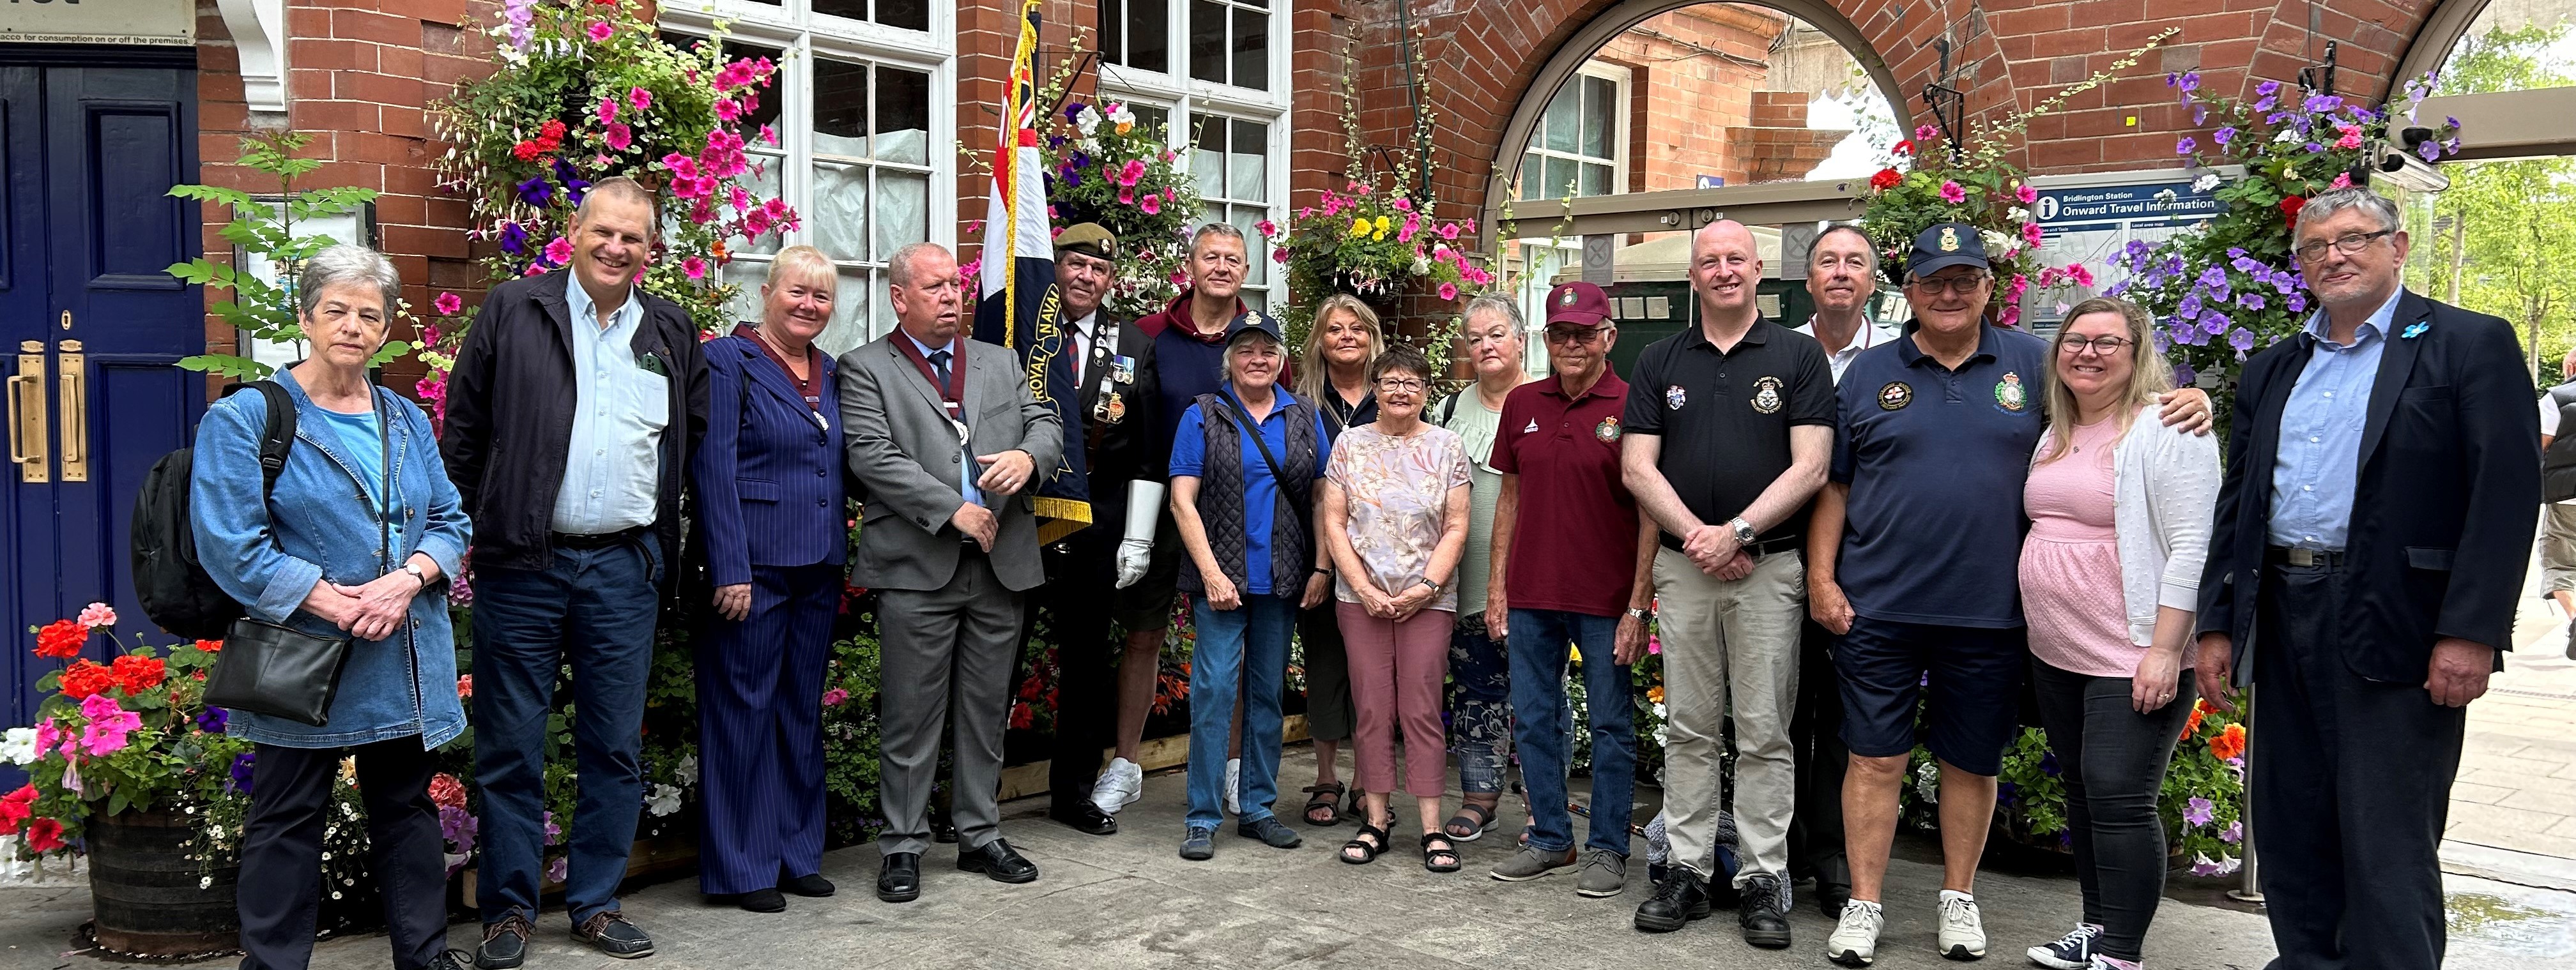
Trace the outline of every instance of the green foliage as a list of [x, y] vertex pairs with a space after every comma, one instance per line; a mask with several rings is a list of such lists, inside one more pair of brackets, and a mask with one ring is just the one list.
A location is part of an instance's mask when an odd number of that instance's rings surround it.
[[40, 703], [33, 760], [25, 764], [31, 795], [29, 825], [41, 820], [60, 826], [58, 839], [26, 838], [20, 848], [32, 854], [66, 853], [97, 818], [129, 812], [173, 811], [201, 817], [196, 859], [210, 867], [227, 862], [236, 844], [247, 795], [234, 787], [230, 770], [236, 757], [252, 751], [250, 742], [221, 733], [221, 722], [205, 720], [202, 675], [215, 664], [216, 652], [203, 648], [213, 641], [159, 648], [143, 644], [138, 636], [136, 646], [104, 665], [82, 658], [44, 674], [35, 687], [47, 695]]
[[[348, 187], [297, 190], [296, 181], [319, 167], [320, 161], [294, 155], [311, 140], [308, 132], [267, 132], [242, 140], [241, 166], [276, 178], [283, 206], [264, 202], [241, 190], [207, 185], [177, 185], [168, 192], [171, 196], [229, 207], [233, 217], [218, 234], [247, 256], [266, 260], [277, 270], [274, 285], [228, 264], [201, 258], [172, 265], [165, 271], [185, 283], [229, 291], [234, 298], [210, 304], [209, 311], [257, 340], [277, 342], [300, 340], [294, 281], [306, 260], [341, 241], [322, 234], [296, 235], [296, 224], [358, 212], [377, 197], [376, 190]], [[237, 379], [266, 377], [273, 368], [240, 354], [203, 354], [182, 358], [180, 367]], [[379, 365], [410, 350], [408, 342], [389, 339], [370, 365]], [[401, 307], [387, 307], [389, 316], [402, 316]]]
[[[2521, 329], [2539, 364], [2542, 385], [2556, 383], [2558, 358], [2576, 336], [2576, 282], [2563, 268], [2576, 263], [2576, 158], [2558, 157], [2447, 165], [2451, 187], [2434, 199], [2432, 224], [2409, 227], [2420, 255], [2409, 260], [2409, 283], [2429, 295], [2507, 319]], [[2576, 66], [2553, 59], [2551, 52], [2569, 37], [2572, 25], [2564, 21], [2496, 31], [2463, 40], [2432, 87], [2438, 95], [2481, 93], [2576, 85]]]
[[[1160, 311], [1177, 297], [1186, 278], [1184, 265], [1193, 228], [1203, 217], [1203, 207], [1186, 152], [1171, 149], [1163, 126], [1140, 123], [1131, 107], [1117, 100], [1099, 105], [1075, 104], [1055, 118], [1055, 131], [1043, 141], [1046, 192], [1057, 228], [1091, 221], [1110, 231], [1119, 242], [1108, 306], [1113, 312], [1133, 319]], [[1261, 258], [1258, 243], [1248, 246], [1248, 258]]]

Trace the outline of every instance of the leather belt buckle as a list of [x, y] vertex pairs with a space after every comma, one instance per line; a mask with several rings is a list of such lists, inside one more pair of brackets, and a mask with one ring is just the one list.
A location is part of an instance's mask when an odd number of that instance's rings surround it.
[[2315, 550], [2302, 547], [2289, 547], [2284, 552], [2285, 560], [2290, 565], [2296, 567], [2312, 567], [2318, 564], [2318, 556]]

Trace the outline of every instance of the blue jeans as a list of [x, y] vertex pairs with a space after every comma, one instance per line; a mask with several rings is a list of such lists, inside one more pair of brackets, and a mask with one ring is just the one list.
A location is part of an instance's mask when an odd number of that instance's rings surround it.
[[1506, 649], [1509, 658], [1512, 703], [1516, 717], [1515, 735], [1534, 823], [1529, 846], [1547, 852], [1563, 852], [1573, 844], [1566, 782], [1571, 734], [1571, 710], [1564, 687], [1570, 643], [1581, 651], [1592, 740], [1592, 801], [1586, 846], [1625, 856], [1629, 854], [1636, 742], [1633, 727], [1631, 669], [1613, 662], [1617, 618], [1560, 611], [1511, 609]]
[[1512, 718], [1509, 663], [1500, 644], [1488, 635], [1482, 611], [1471, 613], [1462, 610], [1452, 638], [1450, 652], [1452, 736], [1452, 750], [1458, 760], [1463, 794], [1500, 794], [1508, 773], [1512, 739]]
[[1285, 596], [1245, 594], [1238, 609], [1219, 611], [1209, 606], [1204, 596], [1193, 596], [1196, 639], [1191, 661], [1190, 708], [1190, 755], [1187, 769], [1188, 827], [1213, 828], [1221, 822], [1228, 745], [1239, 687], [1243, 704], [1239, 822], [1253, 822], [1272, 815], [1270, 805], [1277, 800], [1277, 777], [1282, 745], [1281, 693], [1290, 638], [1299, 613], [1294, 599]]
[[618, 906], [614, 893], [624, 876], [641, 806], [640, 737], [658, 603], [659, 550], [649, 536], [635, 542], [592, 550], [557, 549], [551, 567], [539, 571], [483, 567], [475, 577], [472, 714], [477, 776], [482, 786], [480, 911], [487, 926], [514, 912], [532, 919], [539, 906], [541, 859], [544, 847], [547, 732], [560, 667], [569, 662], [575, 714], [572, 730], [579, 796], [568, 826], [566, 904], [574, 924]]

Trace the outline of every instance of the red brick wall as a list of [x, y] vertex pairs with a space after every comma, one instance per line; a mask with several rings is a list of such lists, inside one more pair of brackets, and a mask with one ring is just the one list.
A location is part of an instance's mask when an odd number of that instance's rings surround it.
[[[483, 277], [468, 259], [466, 203], [438, 190], [433, 162], [445, 147], [431, 140], [426, 108], [460, 79], [489, 71], [491, 39], [466, 24], [469, 12], [486, 24], [498, 21], [497, 0], [288, 0], [288, 127], [313, 135], [303, 155], [327, 161], [298, 187], [355, 186], [379, 190], [375, 214], [382, 248], [400, 272], [414, 313], [426, 315], [435, 292], [448, 289], [476, 296]], [[231, 37], [212, 1], [199, 6], [200, 181], [263, 193], [278, 190], [264, 175], [232, 164], [251, 126]], [[232, 245], [218, 235], [229, 214], [209, 206], [203, 246], [210, 259], [229, 263]], [[211, 313], [206, 320], [209, 351], [235, 352], [235, 333]], [[388, 367], [388, 384], [407, 393], [422, 367], [408, 358]], [[210, 303], [230, 296], [209, 290]]]
[[[1753, 101], [1768, 79], [1761, 66], [1771, 42], [1788, 27], [1788, 20], [1761, 10], [1712, 5], [1664, 13], [1613, 39], [1594, 58], [1630, 69], [1630, 140], [1628, 192], [1695, 188], [1698, 174], [1722, 175], [1729, 185], [1745, 184], [1754, 163], [1753, 145], [1730, 135], [1730, 130], [1756, 123]], [[1805, 124], [1802, 110], [1795, 124]]]

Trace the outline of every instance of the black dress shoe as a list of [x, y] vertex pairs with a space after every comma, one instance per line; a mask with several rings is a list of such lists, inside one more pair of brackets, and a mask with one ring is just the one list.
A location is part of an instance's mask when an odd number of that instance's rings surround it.
[[481, 970], [508, 970], [522, 965], [532, 927], [524, 917], [513, 911], [485, 927], [484, 937], [475, 955], [475, 966]]
[[1648, 932], [1669, 932], [1680, 929], [1690, 921], [1708, 917], [1712, 910], [1706, 883], [1690, 869], [1674, 866], [1668, 868], [1666, 878], [1656, 886], [1655, 893], [1635, 911], [1634, 924], [1638, 930]]
[[572, 935], [575, 940], [589, 944], [608, 956], [619, 959], [635, 959], [652, 956], [654, 949], [652, 941], [641, 929], [630, 922], [617, 910], [607, 910], [596, 914], [573, 928]]
[[919, 898], [921, 882], [918, 853], [892, 853], [884, 857], [877, 883], [877, 894], [882, 901], [893, 903], [909, 902]]
[[1004, 839], [998, 837], [976, 849], [961, 848], [956, 866], [960, 871], [981, 872], [996, 881], [1013, 884], [1028, 883], [1038, 878], [1037, 867], [1010, 847]]
[[742, 909], [751, 912], [767, 913], [782, 912], [787, 906], [783, 895], [778, 889], [769, 888], [734, 895], [733, 902]]
[[940, 844], [954, 844], [959, 842], [958, 832], [954, 825], [945, 819], [933, 818], [930, 823], [933, 841]]
[[1839, 855], [1817, 866], [1817, 879], [1815, 892], [1820, 907], [1829, 919], [1839, 920], [1844, 905], [1851, 899], [1850, 871], [1846, 861]]
[[1745, 940], [1753, 946], [1769, 949], [1784, 949], [1792, 944], [1791, 928], [1786, 916], [1785, 889], [1778, 876], [1767, 873], [1757, 873], [1747, 879], [1741, 890], [1741, 903], [1738, 910], [1739, 927]]
[[1060, 806], [1052, 808], [1049, 813], [1050, 818], [1077, 831], [1092, 835], [1103, 836], [1114, 834], [1118, 831], [1116, 820], [1086, 800], [1070, 806]]
[[783, 873], [776, 889], [803, 897], [816, 898], [829, 897], [835, 894], [836, 888], [833, 883], [818, 874], [810, 874], [799, 876], [788, 876]]

